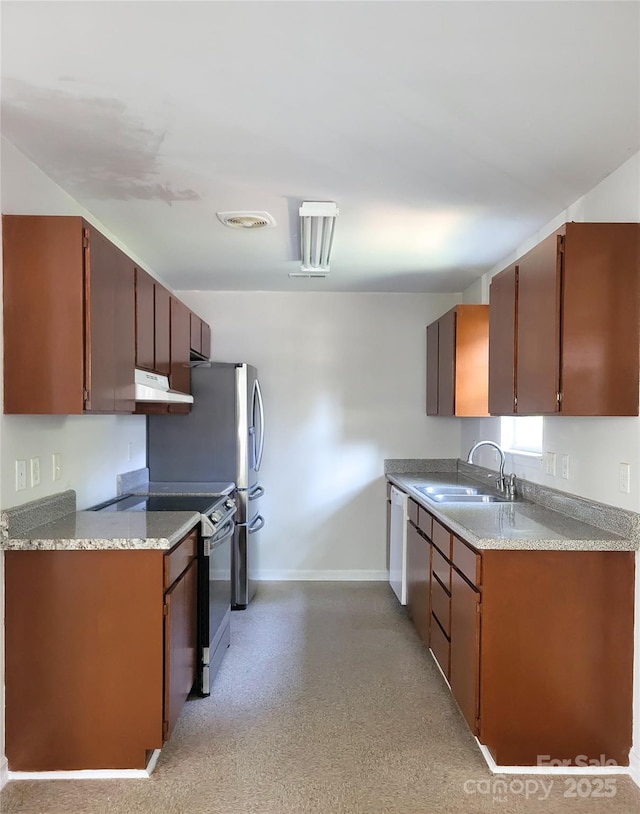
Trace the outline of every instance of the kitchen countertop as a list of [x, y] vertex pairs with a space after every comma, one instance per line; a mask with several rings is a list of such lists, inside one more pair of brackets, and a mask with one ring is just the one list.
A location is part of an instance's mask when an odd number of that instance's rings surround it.
[[21, 537], [10, 537], [2, 541], [1, 547], [6, 550], [112, 550], [157, 549], [168, 550], [197, 525], [201, 516], [196, 512], [105, 512], [81, 511], [64, 515], [58, 519], [31, 529]]
[[453, 484], [479, 486], [479, 482], [452, 472], [433, 473], [386, 473], [387, 480], [399, 487], [450, 529], [478, 549], [539, 550], [568, 550], [619, 551], [636, 550], [640, 547], [638, 538], [621, 536], [528, 501], [521, 501], [471, 504], [459, 503], [436, 504], [417, 490], [418, 486]]

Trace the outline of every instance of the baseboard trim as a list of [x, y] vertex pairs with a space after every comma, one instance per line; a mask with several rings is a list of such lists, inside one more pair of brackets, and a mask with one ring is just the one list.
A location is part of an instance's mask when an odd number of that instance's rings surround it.
[[629, 774], [634, 783], [640, 787], [640, 745], [638, 748], [634, 748], [630, 751]]
[[251, 574], [251, 578], [260, 581], [388, 581], [388, 571], [384, 570], [260, 570]]
[[8, 774], [8, 763], [6, 757], [2, 757], [0, 760], [0, 790], [5, 786], [9, 779]]
[[44, 771], [40, 772], [8, 771], [7, 776], [8, 781], [21, 780], [85, 780], [108, 779], [148, 779], [155, 768], [161, 750], [157, 749], [152, 754], [145, 769], [94, 769], [67, 771]]
[[526, 766], [497, 765], [488, 748], [476, 738], [476, 742], [488, 766], [492, 773], [504, 775], [512, 774], [521, 775], [579, 775], [583, 776], [592, 775], [630, 775], [630, 766], [550, 766], [546, 765]]

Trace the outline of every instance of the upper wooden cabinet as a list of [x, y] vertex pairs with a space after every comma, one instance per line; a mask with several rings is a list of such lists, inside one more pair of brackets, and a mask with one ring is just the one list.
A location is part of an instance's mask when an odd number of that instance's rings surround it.
[[190, 348], [192, 358], [209, 360], [211, 352], [211, 331], [209, 325], [193, 312], [190, 312]]
[[490, 297], [490, 328], [489, 405], [492, 414], [560, 414], [573, 416], [638, 415], [639, 397], [639, 304], [640, 224], [588, 223], [567, 223], [508, 268], [492, 279]]
[[489, 322], [488, 305], [458, 305], [427, 327], [427, 414], [443, 416], [488, 416], [488, 368]]
[[80, 217], [4, 215], [3, 220], [4, 335], [4, 413], [28, 414], [131, 413], [134, 407], [135, 318], [134, 313], [134, 265], [126, 255]]
[[136, 322], [136, 367], [166, 375], [170, 374], [170, 292], [143, 269], [136, 268], [136, 296], [135, 300]]

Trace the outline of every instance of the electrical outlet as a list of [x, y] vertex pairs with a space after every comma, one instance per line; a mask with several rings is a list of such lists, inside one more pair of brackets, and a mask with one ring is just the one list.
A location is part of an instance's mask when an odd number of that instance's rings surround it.
[[547, 475], [555, 477], [557, 473], [556, 465], [556, 461], [557, 457], [555, 452], [547, 452], [545, 460], [545, 471]]
[[561, 457], [561, 478], [565, 479], [569, 479], [569, 455], [564, 453]]
[[129, 440], [128, 445], [128, 456], [127, 460], [131, 462], [133, 455], [133, 442]]
[[26, 460], [16, 460], [15, 465], [15, 485], [16, 491], [25, 490], [27, 487], [27, 475]]
[[39, 486], [40, 482], [40, 457], [35, 457], [30, 459], [30, 481], [31, 487]]
[[52, 453], [52, 480], [57, 481], [61, 479], [62, 475], [62, 457], [61, 453]]
[[622, 493], [630, 494], [630, 464], [621, 462], [619, 465], [619, 491]]

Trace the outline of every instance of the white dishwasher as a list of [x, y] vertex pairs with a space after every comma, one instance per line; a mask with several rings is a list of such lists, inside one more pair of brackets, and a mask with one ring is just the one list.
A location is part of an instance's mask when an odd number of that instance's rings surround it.
[[402, 605], [407, 605], [407, 570], [406, 566], [407, 556], [407, 507], [408, 495], [391, 485], [390, 496], [391, 505], [390, 520], [390, 530], [389, 581], [392, 589]]

